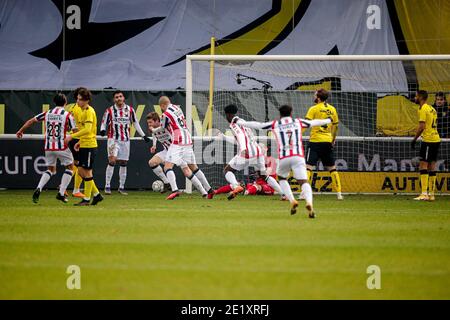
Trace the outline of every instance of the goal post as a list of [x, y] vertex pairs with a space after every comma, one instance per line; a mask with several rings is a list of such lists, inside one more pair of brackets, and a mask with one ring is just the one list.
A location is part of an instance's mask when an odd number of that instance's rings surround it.
[[[450, 102], [450, 55], [187, 55], [186, 60], [186, 117], [188, 126], [192, 133], [197, 161], [212, 185], [217, 187], [226, 183], [222, 171], [224, 166], [236, 152], [236, 146], [220, 137], [209, 137], [203, 129], [209, 98], [214, 97], [212, 115], [215, 130], [226, 136], [230, 134], [222, 109], [230, 102], [239, 106], [239, 116], [247, 120], [263, 121], [277, 118], [277, 106], [287, 103], [294, 107], [294, 117], [305, 117], [308, 108], [314, 104], [313, 96], [316, 89], [324, 86], [330, 93], [329, 103], [336, 107], [340, 120], [335, 156], [338, 170], [342, 172], [343, 193], [418, 193], [417, 168], [419, 150], [410, 150], [410, 142], [418, 124], [417, 107], [412, 100], [417, 89], [426, 89], [429, 94], [428, 104], [433, 104], [435, 92], [443, 91]], [[449, 163], [449, 136], [442, 139], [438, 164], [438, 193], [448, 193], [450, 188]], [[327, 175], [320, 162], [313, 177], [313, 187], [316, 192], [331, 192]], [[275, 144], [265, 131], [257, 131], [257, 138], [267, 149], [268, 157], [276, 157]], [[215, 74], [213, 96], [209, 89], [210, 62], [214, 62]], [[252, 171], [244, 173], [237, 178], [244, 182], [251, 180]], [[305, 146], [309, 139], [309, 130], [304, 134]], [[269, 84], [268, 91], [263, 90], [264, 84]], [[295, 191], [295, 181], [291, 182]]]

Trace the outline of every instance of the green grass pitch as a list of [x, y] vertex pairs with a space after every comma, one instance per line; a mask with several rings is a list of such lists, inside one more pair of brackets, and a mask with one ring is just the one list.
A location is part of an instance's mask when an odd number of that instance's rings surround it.
[[[302, 208], [297, 216], [289, 216], [288, 203], [279, 201], [277, 197], [239, 197], [231, 202], [220, 196], [211, 201], [196, 196], [185, 195], [173, 201], [165, 201], [163, 196], [150, 192], [131, 192], [129, 196], [111, 195], [96, 207], [73, 208], [74, 199], [65, 205], [55, 200], [55, 191], [44, 191], [37, 206], [31, 202], [31, 191], [1, 191], [0, 199], [0, 299], [294, 299], [450, 299], [450, 197], [438, 197], [434, 203], [413, 202], [411, 196], [348, 196], [340, 203], [333, 196], [321, 195], [314, 197], [318, 219], [308, 219]], [[381, 270], [381, 290], [369, 290], [366, 285], [368, 265], [378, 265]], [[66, 289], [68, 265], [78, 265], [81, 269], [81, 290]]]

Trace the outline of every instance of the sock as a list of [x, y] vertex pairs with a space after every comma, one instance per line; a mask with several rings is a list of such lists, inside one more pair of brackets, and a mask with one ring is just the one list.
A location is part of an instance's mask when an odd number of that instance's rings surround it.
[[287, 180], [285, 179], [281, 179], [279, 182], [279, 184], [283, 193], [288, 199], [291, 203], [295, 201], [293, 194], [291, 190], [291, 188]]
[[421, 186], [421, 190], [422, 194], [426, 195], [427, 194], [428, 186], [429, 175], [427, 170], [420, 170], [420, 176]]
[[176, 181], [176, 177], [172, 169], [170, 169], [166, 171], [166, 176], [170, 184], [172, 192], [178, 191], [178, 189]]
[[203, 172], [199, 169], [198, 169], [192, 173], [199, 179], [205, 190], [207, 190], [209, 193], [211, 189], [211, 187], [206, 178]]
[[283, 194], [283, 193], [280, 186], [276, 180], [271, 176], [267, 176], [266, 178], [266, 182], [278, 193], [281, 195]]
[[199, 190], [202, 195], [204, 195], [208, 194], [205, 189], [204, 189], [202, 184], [198, 178], [194, 175], [193, 174], [189, 177], [188, 177], [197, 190]]
[[87, 201], [89, 201], [91, 197], [92, 192], [94, 184], [93, 179], [93, 177], [89, 177], [84, 179], [85, 184], [85, 188], [84, 193], [85, 197], [83, 199]]
[[96, 185], [94, 180], [92, 180], [92, 194], [93, 196], [97, 196], [99, 193], [99, 191]]
[[307, 169], [307, 178], [309, 183], [311, 184], [311, 181], [312, 173], [311, 169]]
[[61, 182], [59, 191], [60, 195], [64, 196], [64, 194], [71, 180], [73, 175], [73, 171], [66, 169], [61, 179]]
[[127, 166], [125, 165], [121, 165], [119, 171], [119, 187], [120, 189], [124, 189], [125, 182], [127, 177]]
[[301, 187], [303, 195], [305, 198], [306, 203], [308, 203], [312, 204], [313, 200], [313, 196], [312, 189], [310, 184], [306, 182], [307, 183], [303, 183]]
[[79, 175], [78, 170], [78, 169], [73, 172], [77, 171], [74, 174], [74, 186], [73, 193], [77, 193], [80, 192], [80, 187], [83, 180], [81, 176]]
[[47, 183], [53, 175], [51, 171], [50, 170], [46, 170], [41, 176], [39, 183], [37, 187], [41, 192], [43, 188]]
[[231, 186], [228, 184], [226, 185], [221, 187], [216, 190], [215, 189], [215, 194], [219, 194], [228, 193], [232, 191], [233, 190]]
[[105, 188], [110, 188], [110, 185], [112, 177], [114, 173], [114, 165], [108, 164], [106, 170], [106, 175]]
[[341, 191], [341, 185], [340, 178], [338, 173], [335, 169], [330, 171], [332, 182], [335, 188], [336, 192], [340, 193]]
[[428, 191], [430, 195], [434, 195], [436, 183], [436, 172], [434, 171], [430, 172], [429, 173], [428, 190]]
[[233, 172], [229, 171], [227, 171], [225, 175], [226, 180], [230, 183], [233, 189], [234, 189], [239, 186], [239, 183], [238, 183], [236, 178]]
[[152, 167], [151, 168], [155, 174], [157, 176], [162, 180], [164, 184], [168, 184], [169, 182], [169, 181], [163, 171], [162, 167], [159, 165]]

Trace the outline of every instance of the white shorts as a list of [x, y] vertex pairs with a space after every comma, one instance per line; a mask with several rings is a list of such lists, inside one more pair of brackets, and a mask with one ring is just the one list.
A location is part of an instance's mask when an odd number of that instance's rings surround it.
[[73, 164], [74, 161], [72, 153], [68, 147], [67, 149], [60, 151], [45, 151], [45, 157], [47, 165], [48, 166], [57, 166], [57, 162], [58, 158], [61, 164], [61, 165], [66, 166]]
[[107, 149], [108, 157], [116, 157], [118, 161], [119, 160], [129, 161], [130, 147], [130, 141], [120, 141], [113, 139], [108, 139], [107, 142]]
[[181, 146], [173, 144], [172, 144], [167, 151], [167, 153], [165, 157], [165, 161], [171, 163], [172, 163], [182, 168], [186, 167], [189, 164], [196, 164], [195, 156], [194, 153], [192, 145], [185, 146]]
[[266, 173], [266, 169], [265, 160], [264, 156], [255, 157], [251, 158], [245, 158], [239, 155], [235, 155], [228, 164], [229, 166], [235, 170], [240, 171], [245, 169], [249, 167], [252, 167], [261, 172], [261, 174], [265, 175]]
[[159, 152], [154, 155], [155, 156], [159, 157], [162, 161], [163, 162], [165, 162], [167, 155], [167, 151], [165, 148], [164, 150]]
[[297, 156], [293, 156], [279, 160], [277, 168], [277, 175], [283, 178], [287, 178], [291, 170], [293, 171], [293, 177], [297, 180], [307, 180], [307, 173], [305, 161], [304, 157]]

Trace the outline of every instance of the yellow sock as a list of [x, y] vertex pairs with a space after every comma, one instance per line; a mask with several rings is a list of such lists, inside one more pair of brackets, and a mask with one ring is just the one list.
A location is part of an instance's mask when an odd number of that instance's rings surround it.
[[85, 195], [84, 199], [86, 200], [90, 200], [93, 188], [95, 185], [95, 184], [92, 177], [91, 178], [87, 178], [83, 181], [85, 181], [85, 186], [84, 195]]
[[92, 181], [93, 184], [92, 189], [92, 193], [94, 196], [98, 194], [99, 192], [99, 191], [93, 179]]
[[337, 171], [335, 170], [331, 171], [330, 171], [332, 182], [335, 188], [336, 192], [340, 193], [341, 191], [341, 184], [339, 175]]
[[428, 190], [430, 195], [434, 195], [436, 183], [436, 172], [430, 172], [429, 175], [428, 186]]
[[80, 187], [83, 180], [81, 176], [79, 174], [77, 169], [75, 174], [74, 172], [74, 191], [80, 192], [78, 191], [80, 191]]
[[426, 195], [428, 190], [428, 185], [429, 175], [427, 170], [420, 170], [420, 174], [421, 188], [421, 192]]
[[307, 174], [308, 182], [311, 186], [311, 181], [312, 171], [309, 169], [307, 169]]
[[73, 164], [72, 173], [73, 171], [73, 176], [75, 176], [78, 172], [78, 167], [74, 165]]

